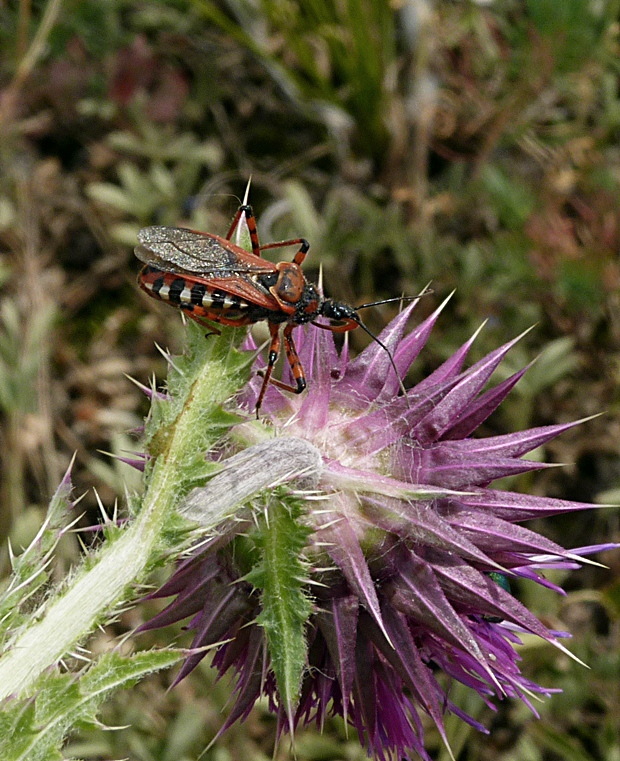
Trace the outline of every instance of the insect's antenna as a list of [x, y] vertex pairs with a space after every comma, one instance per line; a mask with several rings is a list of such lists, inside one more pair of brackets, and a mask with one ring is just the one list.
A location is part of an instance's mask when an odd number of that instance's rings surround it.
[[391, 352], [385, 344], [356, 316], [352, 317], [352, 318], [357, 324], [360, 327], [386, 352], [398, 380], [399, 386], [408, 403], [407, 391], [403, 383]]
[[394, 297], [378, 301], [366, 303], [355, 307], [357, 310], [381, 305], [389, 303], [402, 302], [407, 302], [415, 300], [419, 298], [419, 295], [414, 297]]
[[417, 296], [407, 297], [402, 296], [389, 298], [378, 301], [367, 303], [356, 307], [356, 310], [377, 306], [389, 303], [402, 302], [408, 302], [413, 301], [422, 297], [433, 293], [433, 290], [426, 286]]

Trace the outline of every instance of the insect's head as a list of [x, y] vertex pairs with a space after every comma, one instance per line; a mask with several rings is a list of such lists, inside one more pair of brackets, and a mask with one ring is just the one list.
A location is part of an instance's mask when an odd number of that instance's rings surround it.
[[326, 299], [320, 304], [319, 314], [324, 317], [331, 320], [348, 322], [352, 321], [359, 325], [360, 319], [355, 308], [343, 302], [336, 301], [332, 299]]

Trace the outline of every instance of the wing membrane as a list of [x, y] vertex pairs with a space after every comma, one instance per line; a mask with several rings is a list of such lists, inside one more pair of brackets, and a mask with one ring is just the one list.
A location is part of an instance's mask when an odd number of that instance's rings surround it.
[[183, 228], [160, 226], [152, 226], [141, 229], [138, 234], [139, 245], [135, 249], [136, 257], [145, 263], [172, 272], [183, 274], [195, 274], [219, 278], [233, 277], [239, 274], [263, 274], [276, 272], [275, 266], [270, 262], [236, 247], [225, 239], [214, 235], [201, 233]]

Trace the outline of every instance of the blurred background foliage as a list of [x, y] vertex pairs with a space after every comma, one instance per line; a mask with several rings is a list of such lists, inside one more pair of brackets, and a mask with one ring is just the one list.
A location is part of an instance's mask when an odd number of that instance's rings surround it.
[[[99, 453], [135, 450], [130, 432], [140, 425], [147, 404], [124, 373], [145, 381], [164, 370], [154, 342], [179, 350], [183, 332], [178, 314], [143, 297], [134, 286], [138, 264], [131, 251], [140, 226], [173, 223], [224, 234], [251, 175], [251, 196], [263, 241], [305, 236], [312, 245], [306, 273], [313, 279], [322, 265], [326, 292], [353, 303], [417, 292], [431, 280], [434, 293], [417, 306], [421, 320], [449, 290], [457, 290], [415, 372], [421, 377], [487, 320], [474, 348], [473, 360], [534, 324], [501, 371], [505, 375], [541, 356], [485, 430], [487, 434], [605, 413], [551, 443], [540, 456], [567, 466], [517, 479], [510, 487], [585, 501], [620, 503], [620, 0], [259, 0], [4, 0], [0, 5], [0, 430], [2, 575], [8, 568], [7, 539], [17, 552], [38, 530], [46, 503], [75, 450], [74, 480], [86, 522], [97, 523], [96, 492], [108, 507], [123, 496], [123, 482], [137, 483], [130, 470]], [[492, 729], [488, 738], [451, 719], [450, 738], [460, 761], [618, 761], [620, 757], [620, 553], [602, 556], [609, 568], [590, 567], [560, 579], [569, 594], [562, 599], [527, 585], [514, 590], [550, 627], [573, 631], [572, 650], [592, 668], [587, 672], [542, 643], [524, 642], [524, 669], [534, 680], [564, 691], [539, 707], [539, 722], [521, 704], [505, 702], [494, 716], [464, 691], [451, 696]], [[107, 706], [103, 719], [117, 731], [89, 730], [73, 738], [67, 757], [145, 761], [192, 761], [221, 726], [229, 691], [202, 666], [169, 694], [170, 675], [154, 677]], [[275, 726], [261, 707], [204, 755], [205, 759], [263, 759], [273, 754]], [[619, 510], [612, 508], [548, 521], [536, 527], [568, 547], [620, 539]], [[321, 735], [310, 729], [298, 737], [299, 760], [364, 759], [356, 740], [336, 721]], [[90, 644], [97, 653], [142, 620], [145, 611], [129, 611]], [[54, 574], [60, 577], [80, 552], [78, 540], [63, 542]], [[394, 312], [369, 309], [368, 323], [378, 331]], [[437, 759], [447, 758], [431, 729], [428, 744]], [[167, 632], [142, 637], [139, 645], [150, 646]], [[276, 758], [289, 758], [286, 742], [275, 751]], [[353, 335], [358, 350], [367, 338]]]

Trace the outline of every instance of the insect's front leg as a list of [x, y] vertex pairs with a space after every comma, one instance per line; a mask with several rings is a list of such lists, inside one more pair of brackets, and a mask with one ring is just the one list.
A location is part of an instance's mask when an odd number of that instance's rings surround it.
[[288, 324], [285, 328], [283, 332], [284, 341], [287, 360], [290, 366], [293, 377], [296, 383], [295, 387], [279, 382], [277, 382], [278, 387], [291, 391], [297, 394], [302, 393], [305, 389], [307, 385], [303, 367], [299, 358], [292, 335], [292, 331], [297, 326], [293, 324]]
[[343, 318], [342, 323], [344, 324], [336, 325], [327, 325], [312, 321], [312, 324], [317, 327], [322, 329], [327, 330], [333, 333], [341, 333], [348, 332], [355, 329], [355, 328], [359, 327], [359, 323], [354, 320], [350, 318]]

